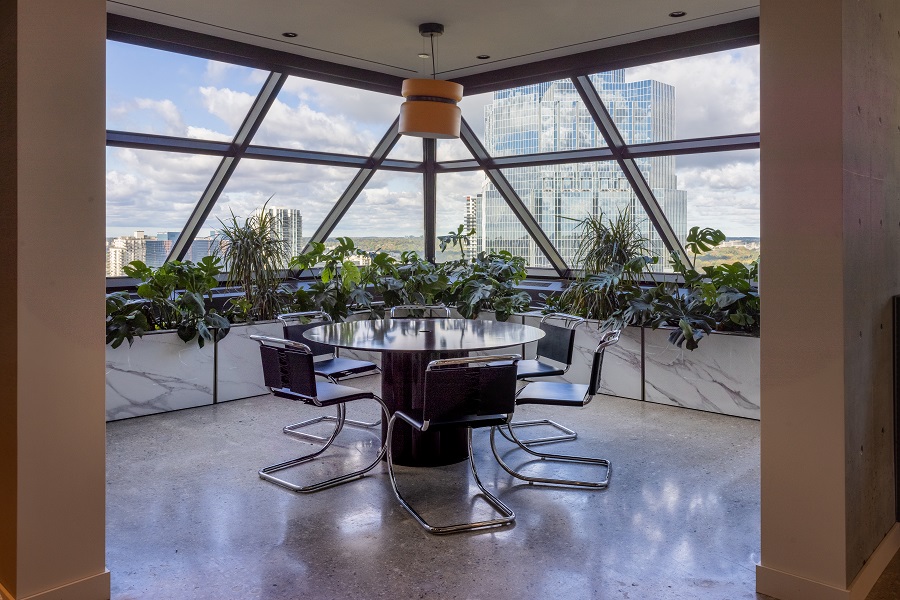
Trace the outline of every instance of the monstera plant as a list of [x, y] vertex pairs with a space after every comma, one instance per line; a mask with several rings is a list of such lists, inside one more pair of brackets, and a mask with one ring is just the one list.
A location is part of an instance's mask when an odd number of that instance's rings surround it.
[[212, 302], [212, 290], [217, 284], [216, 275], [221, 274], [221, 263], [215, 257], [204, 257], [199, 263], [172, 261], [158, 268], [149, 267], [141, 261], [134, 261], [124, 267], [125, 274], [141, 281], [137, 289], [137, 299], [126, 292], [109, 293], [106, 298], [106, 343], [117, 349], [126, 339], [131, 346], [135, 336], [140, 337], [148, 331], [175, 330], [180, 338], [187, 343], [196, 339], [199, 346], [203, 347], [205, 343], [225, 336], [230, 328], [229, 321], [215, 310], [206, 308]]

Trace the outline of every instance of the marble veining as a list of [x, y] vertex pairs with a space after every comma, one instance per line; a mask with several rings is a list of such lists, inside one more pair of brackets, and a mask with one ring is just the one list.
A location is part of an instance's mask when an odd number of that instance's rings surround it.
[[[644, 348], [645, 382], [641, 378], [642, 344], [640, 328], [626, 328], [618, 343], [606, 351], [599, 391], [604, 394], [736, 416], [758, 419], [760, 407], [759, 380], [759, 338], [716, 334], [703, 339], [699, 348], [692, 352], [673, 346], [667, 342], [668, 330], [645, 329]], [[146, 334], [131, 347], [107, 348], [106, 398], [107, 421], [211, 404], [213, 392], [213, 354], [211, 345], [201, 349], [195, 343], [185, 344], [172, 332]], [[218, 402], [266, 394], [257, 343], [248, 337], [254, 334], [282, 337], [281, 323], [268, 322], [235, 326], [219, 345], [218, 370]], [[588, 380], [594, 350], [599, 342], [600, 334], [596, 322], [589, 322], [576, 328], [575, 348], [572, 367], [557, 380], [582, 383]], [[341, 355], [380, 363], [380, 353], [355, 350], [340, 350]], [[537, 343], [529, 343], [524, 350], [521, 345], [486, 352], [491, 353], [514, 352], [533, 357]], [[512, 321], [537, 326], [542, 316], [538, 313], [530, 313], [522, 317], [513, 317]], [[479, 319], [491, 320], [494, 314], [486, 311]]]
[[645, 336], [646, 400], [663, 404], [667, 404], [750, 418], [759, 419], [760, 402], [759, 381], [759, 338], [746, 336], [715, 334], [703, 339], [696, 350], [690, 351], [671, 345], [667, 340], [669, 331], [646, 329]]
[[218, 343], [218, 373], [217, 402], [222, 402], [270, 393], [264, 385], [262, 366], [258, 342], [250, 339], [250, 335], [260, 335], [283, 338], [283, 329], [280, 322], [272, 321], [249, 324], [233, 325], [227, 336]]
[[212, 403], [213, 371], [213, 350], [211, 344], [201, 349], [196, 343], [186, 344], [173, 332], [156, 332], [146, 334], [131, 346], [124, 345], [116, 349], [106, 346], [106, 411], [107, 421], [199, 406]]

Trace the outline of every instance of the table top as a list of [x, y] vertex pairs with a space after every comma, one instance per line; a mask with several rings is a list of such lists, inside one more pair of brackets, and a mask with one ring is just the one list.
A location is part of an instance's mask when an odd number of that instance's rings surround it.
[[391, 352], [417, 352], [463, 350], [482, 350], [507, 347], [536, 341], [544, 336], [544, 332], [538, 328], [516, 323], [462, 319], [384, 319], [354, 321], [328, 324], [306, 330], [303, 334], [309, 340], [343, 348]]

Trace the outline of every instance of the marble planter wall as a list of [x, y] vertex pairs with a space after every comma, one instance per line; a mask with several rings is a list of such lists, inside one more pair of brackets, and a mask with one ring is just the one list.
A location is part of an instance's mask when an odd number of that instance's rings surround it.
[[151, 332], [134, 341], [132, 347], [125, 344], [116, 349], [106, 346], [106, 416], [108, 421], [210, 404], [213, 397], [213, 346], [208, 344], [201, 350], [196, 343], [186, 344], [173, 332]]
[[[108, 421], [213, 404], [214, 350], [212, 343], [201, 348], [194, 342], [186, 344], [173, 332], [151, 332], [136, 340], [131, 347], [124, 345], [116, 349], [106, 346], [106, 417]], [[253, 334], [282, 337], [281, 325], [276, 322], [248, 325], [235, 325], [218, 345], [218, 373], [217, 398], [219, 402], [249, 397], [269, 393], [264, 386], [258, 344], [248, 337]]]
[[[602, 393], [640, 400], [755, 419], [759, 418], [760, 403], [759, 382], [759, 339], [747, 336], [716, 334], [704, 339], [693, 353], [668, 344], [668, 330], [644, 330], [629, 328], [624, 331], [619, 343], [608, 349], [604, 361], [600, 389]], [[209, 344], [201, 350], [195, 343], [185, 344], [172, 332], [153, 332], [135, 341], [134, 346], [106, 349], [106, 399], [107, 421], [205, 405], [213, 403], [213, 347]], [[281, 323], [268, 322], [249, 325], [235, 325], [218, 346], [218, 370], [217, 397], [220, 402], [266, 394], [257, 344], [248, 337], [255, 334], [282, 337]], [[595, 322], [576, 328], [575, 351], [571, 368], [560, 379], [573, 382], [585, 382], [589, 379], [592, 357], [600, 336]], [[341, 350], [341, 355], [380, 363], [380, 354], [372, 352]], [[537, 326], [541, 318], [540, 313], [530, 313], [510, 320]], [[488, 352], [523, 352], [520, 345]], [[527, 357], [533, 356], [536, 344], [528, 344], [523, 353]], [[486, 312], [478, 318], [493, 319], [493, 313]]]
[[667, 341], [669, 331], [646, 329], [644, 346], [645, 368], [645, 399], [652, 402], [679, 406], [755, 419], [760, 419], [760, 338], [735, 334], [714, 334], [702, 340], [696, 350], [690, 351], [674, 346]]
[[250, 339], [249, 335], [262, 335], [279, 338], [283, 337], [283, 330], [280, 321], [233, 325], [228, 334], [218, 345], [218, 379], [217, 400], [221, 402], [267, 394], [269, 390], [263, 384], [263, 374], [258, 342]]

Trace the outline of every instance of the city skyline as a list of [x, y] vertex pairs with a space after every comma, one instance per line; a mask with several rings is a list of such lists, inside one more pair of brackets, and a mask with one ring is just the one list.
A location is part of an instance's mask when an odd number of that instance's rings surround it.
[[[230, 140], [266, 75], [261, 71], [108, 41], [108, 128], [214, 140]], [[396, 116], [402, 98], [290, 77], [252, 143], [367, 155]], [[107, 152], [107, 237], [129, 236], [135, 231], [180, 231], [219, 161], [216, 157], [108, 147]], [[758, 47], [753, 47], [627, 69], [625, 81], [654, 79], [678, 85], [677, 136], [685, 138], [758, 130]], [[228, 215], [249, 216], [271, 197], [280, 205], [302, 211], [304, 230], [314, 231], [355, 174], [354, 169], [242, 159], [202, 229], [214, 229]], [[758, 236], [758, 150], [678, 157], [678, 187], [690, 190], [687, 224], [721, 228], [729, 236]], [[363, 236], [423, 236], [421, 176], [379, 170], [341, 221], [332, 235]], [[464, 220], [467, 196], [481, 192], [481, 172], [438, 174], [437, 233], [453, 230]], [[492, 102], [491, 94], [467, 95], [459, 105], [476, 134], [484, 141], [483, 107]], [[394, 159], [421, 160], [420, 140], [403, 137], [389, 155]], [[438, 160], [470, 158], [460, 140], [438, 140]], [[144, 74], [135, 78], [135, 68]]]

